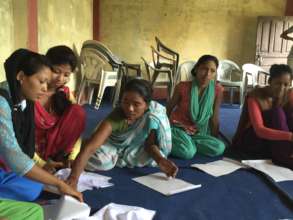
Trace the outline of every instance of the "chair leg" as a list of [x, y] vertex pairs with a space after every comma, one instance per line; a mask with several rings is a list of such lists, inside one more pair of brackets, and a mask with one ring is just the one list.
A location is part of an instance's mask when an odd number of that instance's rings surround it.
[[96, 98], [95, 108], [98, 109], [99, 109], [100, 105], [102, 101], [103, 96], [105, 88], [105, 85], [100, 84], [98, 89], [97, 100]]
[[79, 93], [77, 99], [77, 103], [80, 104], [81, 104], [82, 98], [84, 94], [85, 85], [86, 83], [85, 84], [85, 79], [83, 79], [80, 85]]
[[168, 74], [170, 82], [169, 86], [170, 84], [169, 89], [169, 98], [170, 100], [173, 94], [174, 82], [173, 76], [172, 73], [173, 72], [169, 72]]
[[234, 99], [233, 101], [234, 98], [234, 89], [232, 86], [230, 89], [230, 105], [234, 105], [233, 104]]
[[88, 86], [89, 88], [88, 103], [91, 104], [92, 104], [93, 99], [94, 89], [93, 85], [90, 84], [90, 86]]
[[242, 108], [244, 101], [244, 88], [240, 87], [239, 92], [239, 94], [240, 98], [239, 96], [240, 102], [240, 108]]
[[[114, 97], [112, 105], [114, 107], [116, 107], [119, 101], [121, 88], [123, 75], [122, 75], [120, 76], [119, 76], [115, 86], [115, 90]], [[122, 74], [124, 73], [119, 73]]]
[[158, 71], [154, 71], [153, 75], [152, 76], [152, 80], [151, 82], [152, 88], [154, 84], [157, 79], [159, 72]]

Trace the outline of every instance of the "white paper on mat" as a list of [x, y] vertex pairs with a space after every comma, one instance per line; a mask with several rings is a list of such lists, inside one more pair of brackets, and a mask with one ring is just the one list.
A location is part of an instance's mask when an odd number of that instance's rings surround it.
[[[94, 188], [103, 188], [111, 186], [115, 185], [114, 184], [109, 182], [109, 179], [110, 181], [111, 177], [109, 177], [94, 173], [90, 172], [82, 172], [82, 174], [81, 174], [78, 182], [77, 189], [80, 192], [82, 192], [86, 190], [91, 190]], [[55, 177], [56, 175], [59, 179], [66, 180], [70, 174], [71, 170], [72, 169], [67, 168], [66, 169], [62, 169], [55, 173]]]
[[194, 189], [201, 187], [201, 184], [195, 185], [182, 180], [181, 179], [173, 178], [168, 179], [164, 173], [160, 172], [136, 178], [133, 178], [134, 182], [135, 181], [146, 186], [167, 196], [186, 191]]
[[258, 170], [266, 174], [276, 181], [276, 182], [287, 181], [293, 180], [293, 171], [287, 168], [275, 165], [276, 164], [273, 164], [271, 160], [242, 160], [241, 162], [246, 165], [253, 168]]
[[57, 200], [53, 200], [49, 201], [51, 203], [42, 206], [44, 210], [44, 219], [47, 220], [70, 220], [78, 218], [84, 218], [89, 217], [90, 212], [90, 208], [87, 204], [79, 202], [75, 198], [68, 196], [62, 196], [61, 198]]
[[241, 168], [242, 168], [246, 167], [239, 162], [231, 159], [225, 158], [221, 159], [223, 160], [219, 160], [208, 163], [202, 164], [192, 164], [191, 167], [194, 167], [199, 169], [213, 176], [218, 177], [220, 176], [229, 174]]

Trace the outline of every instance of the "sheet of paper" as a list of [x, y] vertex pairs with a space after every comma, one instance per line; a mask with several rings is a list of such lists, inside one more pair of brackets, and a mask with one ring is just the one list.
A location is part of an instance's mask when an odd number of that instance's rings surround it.
[[276, 182], [287, 181], [293, 180], [293, 171], [290, 169], [273, 164], [271, 160], [242, 160], [242, 163], [247, 165], [248, 166], [258, 170], [266, 174], [276, 181]]
[[69, 196], [62, 196], [61, 198], [57, 200], [53, 200], [49, 201], [51, 203], [42, 206], [44, 211], [44, 219], [47, 220], [70, 220], [78, 218], [85, 218], [89, 217], [90, 212], [90, 208], [87, 204], [83, 203], [80, 202], [73, 198]]
[[[111, 186], [115, 185], [114, 184], [109, 182], [109, 180], [112, 178], [98, 174], [89, 172], [82, 172], [82, 174], [81, 174], [78, 182], [77, 189], [80, 192], [82, 192], [86, 190], [91, 190], [94, 188], [103, 188]], [[72, 169], [67, 168], [66, 169], [62, 169], [60, 170], [56, 173], [55, 174], [59, 179], [66, 180], [70, 174], [71, 170]]]
[[168, 196], [171, 195], [182, 192], [194, 189], [201, 187], [201, 184], [197, 185], [192, 184], [182, 180], [181, 179], [173, 178], [168, 179], [164, 173], [160, 172], [156, 173], [145, 176], [134, 178], [132, 179], [135, 181], [150, 188], [163, 194]]
[[194, 167], [199, 169], [213, 176], [218, 177], [220, 176], [229, 174], [241, 168], [246, 167], [240, 163], [240, 162], [226, 158], [222, 159], [224, 160], [218, 160], [213, 162], [202, 164], [192, 164], [191, 167]]

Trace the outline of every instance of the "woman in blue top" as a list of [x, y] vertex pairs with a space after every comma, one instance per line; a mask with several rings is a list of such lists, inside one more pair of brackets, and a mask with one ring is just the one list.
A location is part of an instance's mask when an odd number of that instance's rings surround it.
[[[0, 157], [12, 172], [7, 172], [0, 168], [0, 201], [1, 207], [5, 206], [6, 199], [20, 200], [25, 201], [31, 201], [36, 199], [42, 190], [42, 186], [39, 182], [50, 185], [56, 186], [61, 193], [71, 195], [82, 201], [82, 195], [63, 182], [47, 172], [35, 165], [31, 158], [34, 153], [34, 125], [33, 102], [40, 97], [47, 89], [47, 85], [51, 75], [51, 70], [49, 64], [44, 56], [24, 49], [19, 49], [12, 54], [6, 61], [4, 65], [6, 74], [7, 82], [1, 83], [0, 88]], [[3, 216], [7, 218], [12, 216]]]

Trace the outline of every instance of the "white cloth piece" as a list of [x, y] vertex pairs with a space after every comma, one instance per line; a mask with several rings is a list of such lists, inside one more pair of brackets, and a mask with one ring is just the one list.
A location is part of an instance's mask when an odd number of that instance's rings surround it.
[[165, 173], [160, 172], [136, 178], [133, 178], [134, 182], [135, 181], [150, 188], [163, 194], [167, 196], [194, 189], [201, 187], [201, 184], [195, 185], [187, 182], [180, 179], [174, 178], [168, 178]]
[[241, 168], [245, 168], [246, 166], [237, 161], [226, 158], [221, 159], [223, 160], [219, 160], [208, 163], [202, 164], [192, 164], [191, 167], [194, 167], [199, 169], [215, 177], [219, 177], [220, 176], [229, 174]]
[[241, 162], [246, 165], [262, 172], [266, 174], [271, 177], [274, 181], [278, 182], [287, 181], [293, 180], [293, 171], [290, 169], [273, 164], [271, 160], [242, 160]]
[[152, 220], [155, 215], [156, 211], [152, 210], [150, 210], [135, 206], [131, 206], [112, 203], [109, 204], [105, 206], [93, 215], [91, 217], [85, 218], [80, 218], [75, 220]]
[[[82, 172], [82, 174], [80, 175], [77, 187], [78, 192], [82, 192], [86, 190], [91, 190], [94, 188], [103, 188], [113, 186], [114, 184], [109, 182], [109, 179], [110, 181], [111, 177], [109, 177], [94, 173], [90, 172]], [[55, 173], [55, 176], [62, 180], [66, 180], [69, 176], [71, 171], [71, 169], [67, 168], [66, 169], [62, 169]]]
[[44, 219], [47, 220], [71, 220], [79, 218], [84, 218], [89, 217], [90, 212], [90, 208], [87, 204], [79, 202], [79, 201], [72, 197], [68, 196], [62, 196], [60, 199], [56, 200], [49, 200], [50, 203], [42, 206], [44, 211]]

